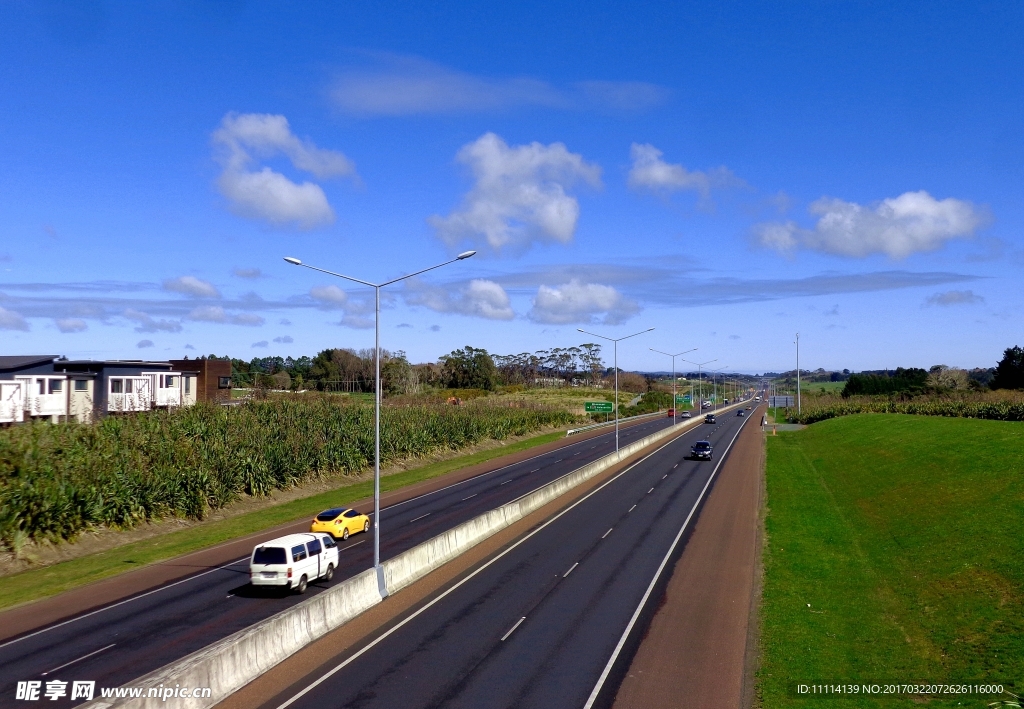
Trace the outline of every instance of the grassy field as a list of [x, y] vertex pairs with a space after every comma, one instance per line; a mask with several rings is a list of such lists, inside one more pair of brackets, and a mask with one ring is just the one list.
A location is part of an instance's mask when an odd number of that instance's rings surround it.
[[[150, 564], [216, 545], [225, 541], [297, 520], [308, 518], [327, 507], [343, 505], [372, 496], [372, 479], [342, 486], [335, 490], [296, 500], [261, 510], [124, 545], [110, 550], [5, 577], [0, 582], [0, 608], [5, 608], [39, 598], [58, 594], [66, 590]], [[382, 477], [381, 488], [385, 492], [443, 475], [455, 470], [561, 439], [565, 436], [564, 430], [510, 443], [502, 447], [483, 451], [415, 468], [399, 473]]]
[[[797, 682], [998, 682], [1019, 696], [1024, 688], [1024, 423], [893, 415], [860, 415], [827, 420], [798, 432], [768, 436], [765, 574], [762, 611], [762, 659], [758, 677], [758, 696], [761, 707], [904, 707], [922, 703], [923, 699], [872, 697], [799, 697], [793, 688]], [[928, 706], [1011, 706], [991, 697], [929, 699]]]

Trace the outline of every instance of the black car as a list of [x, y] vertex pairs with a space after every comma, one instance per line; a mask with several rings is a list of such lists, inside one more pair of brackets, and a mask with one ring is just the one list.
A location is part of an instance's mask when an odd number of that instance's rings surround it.
[[710, 461], [712, 458], [713, 449], [710, 442], [705, 439], [694, 444], [691, 448], [691, 457], [698, 460], [702, 459]]
[[745, 415], [745, 413], [743, 409], [741, 409], [737, 411], [737, 416], [739, 416], [741, 417]]
[[716, 423], [716, 418], [714, 414], [707, 414], [705, 417], [705, 423], [708, 424], [712, 424]]

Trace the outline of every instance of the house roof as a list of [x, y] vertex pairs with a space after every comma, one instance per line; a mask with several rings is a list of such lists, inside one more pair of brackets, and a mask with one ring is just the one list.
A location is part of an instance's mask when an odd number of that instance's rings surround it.
[[10, 370], [23, 368], [51, 362], [57, 359], [59, 355], [23, 355], [19, 356], [0, 356], [0, 370]]

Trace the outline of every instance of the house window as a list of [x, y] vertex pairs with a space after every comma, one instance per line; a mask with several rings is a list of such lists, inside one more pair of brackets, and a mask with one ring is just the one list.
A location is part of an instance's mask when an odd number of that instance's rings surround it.
[[37, 379], [38, 393], [40, 395], [45, 395], [45, 379]]
[[184, 394], [191, 394], [191, 377], [184, 377]]
[[165, 388], [175, 388], [176, 386], [175, 379], [177, 379], [173, 376], [169, 375], [165, 377]]
[[118, 378], [114, 378], [110, 380], [110, 392], [113, 394], [119, 394], [123, 393], [123, 380]]
[[74, 384], [74, 388], [76, 392], [83, 392], [88, 391], [88, 380], [75, 380]]
[[218, 389], [227, 389], [231, 387], [231, 377], [218, 377]]
[[127, 378], [124, 380], [125, 384], [125, 394], [129, 394], [133, 393], [133, 379]]
[[62, 389], [62, 380], [56, 379], [49, 379], [49, 394], [61, 393]]

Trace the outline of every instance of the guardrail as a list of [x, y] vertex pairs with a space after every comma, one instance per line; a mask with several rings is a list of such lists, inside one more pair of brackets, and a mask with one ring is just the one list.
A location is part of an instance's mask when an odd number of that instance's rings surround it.
[[[579, 433], [615, 424], [614, 420], [606, 422], [603, 422], [586, 426], [576, 429], [569, 429], [566, 434], [567, 437]], [[658, 416], [659, 414], [663, 416], [667, 413], [663, 410], [646, 414], [642, 414], [619, 419], [620, 426], [623, 422]]]
[[[285, 610], [129, 683], [133, 687], [210, 687], [212, 696], [204, 698], [178, 698], [175, 706], [190, 709], [209, 709], [293, 654], [383, 601], [374, 568], [371, 568]], [[702, 418], [694, 417], [645, 437], [553, 481], [513, 501], [456, 526], [382, 563], [387, 596], [399, 591], [570, 490], [654, 443], [704, 423]], [[152, 697], [99, 699], [83, 706], [87, 709], [108, 709], [112, 707], [132, 707], [136, 709], [167, 709], [166, 701], [156, 694]], [[727, 410], [746, 402], [740, 402], [722, 410]]]

